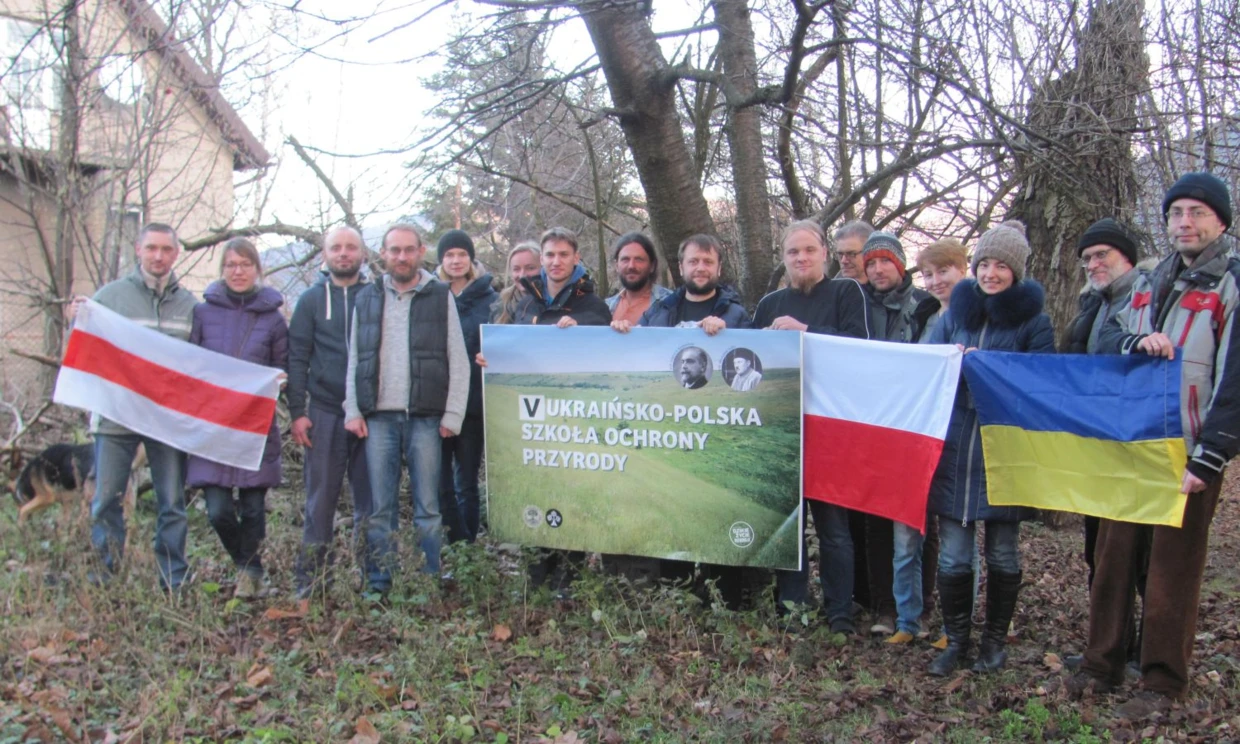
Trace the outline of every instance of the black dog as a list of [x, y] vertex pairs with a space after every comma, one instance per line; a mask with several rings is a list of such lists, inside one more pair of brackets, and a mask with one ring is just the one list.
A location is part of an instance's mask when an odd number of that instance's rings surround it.
[[30, 514], [60, 501], [69, 493], [88, 504], [93, 497], [94, 487], [94, 444], [79, 445], [55, 444], [42, 451], [23, 468], [17, 480], [14, 495], [19, 507], [19, 522], [23, 522]]

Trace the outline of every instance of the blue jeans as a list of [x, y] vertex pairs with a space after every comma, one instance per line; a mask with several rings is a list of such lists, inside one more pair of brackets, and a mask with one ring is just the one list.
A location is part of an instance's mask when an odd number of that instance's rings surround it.
[[[824, 608], [828, 622], [832, 626], [853, 624], [852, 608], [854, 584], [854, 561], [853, 544], [848, 522], [849, 509], [806, 498], [802, 505], [808, 505], [813, 517], [819, 542], [819, 572], [824, 594]], [[808, 582], [810, 571], [805, 555], [804, 537], [802, 535], [802, 569], [798, 571], [777, 571], [778, 599], [781, 607], [788, 603], [799, 605], [808, 604]]]
[[186, 458], [184, 452], [139, 434], [97, 434], [95, 442], [96, 488], [91, 507], [91, 541], [110, 574], [116, 571], [123, 556], [126, 536], [123, 501], [137, 447], [143, 445], [151, 468], [152, 480], [158, 504], [158, 514], [153, 546], [161, 587], [178, 589], [189, 572], [185, 552], [187, 525], [184, 491], [186, 472]]
[[408, 416], [402, 412], [380, 411], [367, 417], [366, 455], [372, 489], [373, 511], [367, 522], [367, 582], [370, 591], [387, 592], [391, 587], [396, 545], [393, 527], [398, 506], [402, 458], [409, 471], [418, 541], [425, 557], [424, 572], [436, 576], [440, 574], [440, 556], [442, 544], [442, 519], [439, 511], [438, 490], [442, 457], [442, 439], [439, 433], [440, 417]]
[[[957, 575], [971, 573], [976, 577], [974, 570], [976, 558], [976, 521], [964, 526], [952, 519], [943, 518], [939, 520], [940, 540], [939, 569], [941, 573]], [[1020, 571], [1019, 540], [1020, 523], [986, 521], [985, 526], [985, 559], [989, 569], [1013, 574]]]
[[920, 619], [924, 611], [922, 558], [924, 535], [915, 528], [899, 522], [893, 522], [893, 584], [892, 588], [897, 612], [897, 629], [916, 636], [920, 631]]
[[441, 513], [448, 532], [448, 540], [453, 543], [461, 541], [475, 542], [480, 526], [479, 474], [484, 448], [484, 429], [481, 416], [468, 415], [464, 418], [460, 435], [443, 440], [443, 461], [439, 487]]

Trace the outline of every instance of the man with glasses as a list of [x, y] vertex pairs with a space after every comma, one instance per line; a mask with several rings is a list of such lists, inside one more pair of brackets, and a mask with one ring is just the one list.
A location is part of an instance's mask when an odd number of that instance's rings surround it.
[[874, 226], [859, 220], [854, 220], [845, 223], [835, 230], [832, 236], [832, 258], [839, 264], [839, 271], [835, 278], [850, 278], [864, 285], [868, 281], [861, 255], [866, 241], [875, 230]]
[[1140, 656], [1142, 690], [1115, 711], [1121, 717], [1135, 721], [1163, 711], [1186, 694], [1210, 527], [1220, 493], [1226, 463], [1240, 451], [1240, 330], [1235, 311], [1240, 302], [1240, 260], [1231, 256], [1233, 242], [1223, 234], [1232, 222], [1231, 200], [1226, 184], [1208, 173], [1188, 173], [1166, 192], [1162, 207], [1174, 252], [1134, 282], [1131, 301], [1102, 328], [1098, 345], [1099, 353], [1142, 353], [1171, 359], [1179, 355], [1185, 360], [1181, 383], [1181, 413], [1189, 454], [1180, 490], [1188, 496], [1181, 527], [1151, 526], [1105, 520], [1099, 526], [1094, 579], [1091, 591], [1089, 640], [1082, 672], [1069, 682], [1069, 692], [1112, 691], [1124, 680], [1126, 651], [1143, 546], [1149, 548]]
[[470, 368], [455, 299], [449, 289], [421, 266], [426, 248], [414, 225], [396, 223], [383, 236], [381, 253], [387, 273], [360, 291], [356, 299], [346, 375], [345, 429], [366, 442], [366, 456], [372, 490], [373, 511], [367, 522], [366, 584], [371, 593], [386, 594], [390, 589], [397, 542], [392, 535], [398, 503], [402, 457], [409, 472], [419, 544], [425, 556], [424, 573], [439, 577], [443, 523], [438, 504], [443, 438], [459, 435], [467, 403]]
[[[1129, 303], [1132, 287], [1139, 274], [1134, 268], [1138, 260], [1138, 250], [1132, 232], [1114, 219], [1108, 217], [1093, 223], [1082, 235], [1078, 243], [1079, 264], [1086, 274], [1089, 290], [1079, 297], [1079, 314], [1069, 325], [1067, 351], [1071, 353], [1098, 353], [1099, 334], [1105, 324]], [[1100, 518], [1085, 516], [1084, 556], [1088, 569], [1088, 585], [1092, 586], [1095, 566], [1095, 552]], [[1138, 649], [1134, 623], [1128, 648], [1128, 659], [1135, 659]], [[1065, 664], [1074, 669], [1084, 663], [1083, 655], [1065, 657]], [[1138, 590], [1144, 594], [1143, 575], [1138, 582]]]

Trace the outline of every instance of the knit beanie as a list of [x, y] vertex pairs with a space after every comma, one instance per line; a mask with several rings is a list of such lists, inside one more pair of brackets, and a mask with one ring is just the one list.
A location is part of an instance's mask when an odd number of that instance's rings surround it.
[[1119, 250], [1134, 267], [1138, 262], [1138, 254], [1137, 247], [1129, 231], [1120, 223], [1114, 219], [1107, 217], [1099, 220], [1092, 224], [1082, 235], [1078, 243], [1078, 257], [1088, 248], [1103, 244], [1111, 246]]
[[979, 239], [971, 263], [971, 271], [976, 277], [978, 264], [986, 258], [996, 259], [1006, 264], [1013, 273], [1015, 283], [1023, 280], [1031, 249], [1027, 240], [1025, 226], [1021, 221], [1008, 220], [986, 231]]
[[1212, 209], [1225, 228], [1230, 228], [1232, 221], [1232, 213], [1230, 196], [1226, 184], [1214, 175], [1207, 172], [1190, 172], [1178, 179], [1166, 193], [1162, 206], [1165, 223], [1167, 219], [1171, 204], [1178, 199], [1187, 198], [1203, 202]]
[[861, 253], [862, 265], [866, 265], [871, 260], [881, 257], [887, 258], [895, 264], [902, 280], [906, 273], [906, 257], [902, 244], [894, 234], [883, 231], [875, 231], [869, 235], [865, 242]]
[[460, 248], [466, 250], [472, 262], [476, 258], [475, 247], [471, 238], [464, 231], [457, 229], [453, 229], [443, 234], [439, 240], [437, 247], [438, 257], [441, 263], [446, 252], [453, 248]]

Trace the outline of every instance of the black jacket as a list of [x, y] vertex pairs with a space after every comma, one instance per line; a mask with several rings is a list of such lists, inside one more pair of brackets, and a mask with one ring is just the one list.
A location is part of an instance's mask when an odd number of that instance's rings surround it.
[[363, 276], [356, 285], [348, 287], [335, 286], [327, 273], [323, 272], [318, 281], [300, 296], [290, 322], [288, 346], [289, 374], [287, 393], [290, 415], [295, 418], [305, 415], [308, 395], [309, 402], [319, 408], [333, 411], [337, 415], [342, 414], [348, 359], [348, 340], [357, 294], [368, 284]]
[[469, 397], [466, 411], [467, 415], [482, 416], [482, 373], [475, 360], [476, 355], [480, 352], [480, 326], [489, 321], [491, 305], [497, 300], [498, 295], [493, 286], [491, 275], [487, 274], [477, 278], [467, 286], [455, 297], [458, 313], [471, 368]]
[[767, 328], [777, 317], [790, 316], [809, 327], [807, 332], [865, 339], [873, 337], [867, 309], [869, 302], [861, 285], [853, 279], [823, 279], [806, 294], [789, 287], [767, 294], [759, 303], [754, 315], [752, 327], [758, 329]]
[[555, 325], [562, 317], [571, 317], [580, 325], [610, 325], [611, 314], [604, 301], [594, 293], [594, 283], [587, 275], [583, 275], [577, 280], [566, 285], [548, 306], [545, 301], [547, 291], [542, 275], [535, 275], [521, 280], [526, 292], [515, 310], [514, 324]]
[[[682, 286], [666, 297], [654, 303], [641, 317], [639, 325], [647, 327], [672, 327], [680, 323], [680, 310], [687, 293], [686, 289]], [[724, 321], [727, 328], [750, 328], [748, 315], [738, 295], [729, 287], [720, 286], [717, 290], [712, 315]]]
[[867, 284], [863, 288], [870, 303], [870, 316], [872, 323], [872, 338], [883, 340], [909, 343], [915, 341], [919, 336], [914, 332], [921, 330], [914, 327], [913, 316], [920, 302], [927, 298], [932, 298], [928, 292], [912, 286], [912, 277], [907, 273], [898, 287], [886, 292], [878, 292], [872, 284]]

